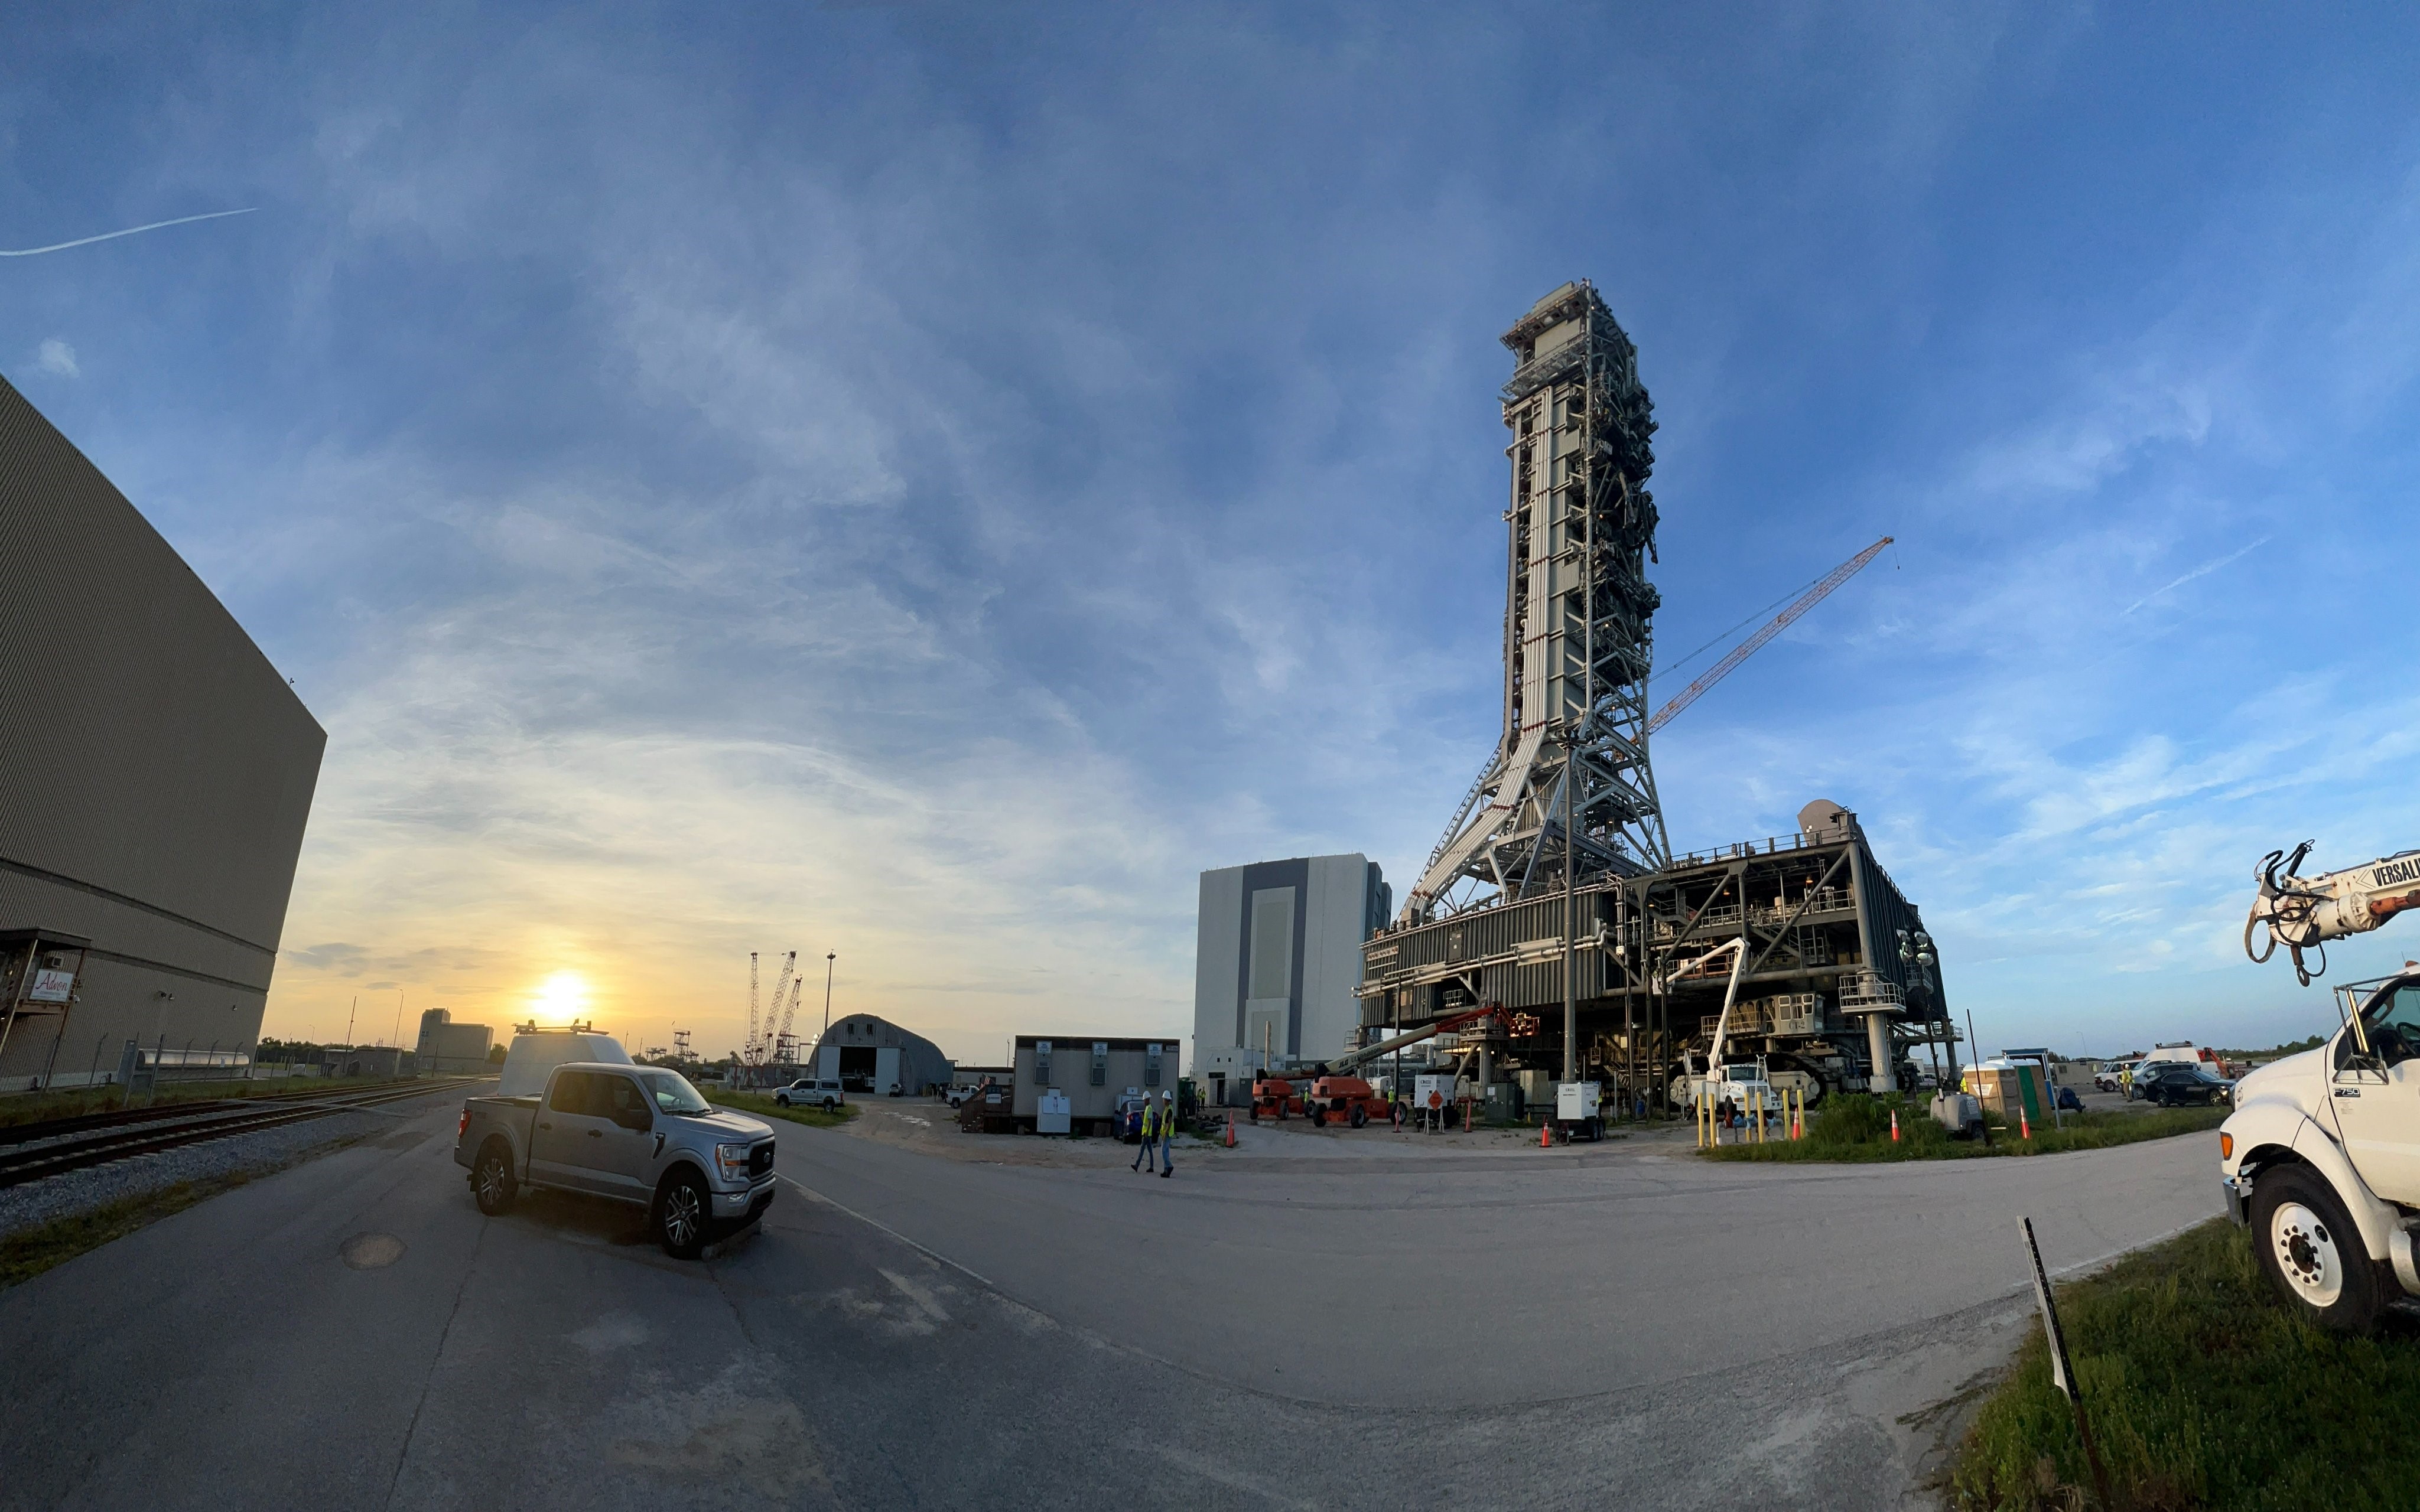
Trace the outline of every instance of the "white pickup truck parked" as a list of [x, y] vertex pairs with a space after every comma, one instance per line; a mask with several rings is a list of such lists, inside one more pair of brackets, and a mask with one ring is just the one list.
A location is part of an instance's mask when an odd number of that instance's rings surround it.
[[2389, 1301], [2400, 1295], [2420, 1296], [2420, 1263], [2415, 1263], [2413, 1226], [2420, 1225], [2420, 973], [2336, 987], [2346, 1022], [2328, 1044], [2263, 1066], [2236, 1085], [2234, 1112], [2220, 1128], [2221, 1174], [2229, 1217], [2250, 1228], [2259, 1260], [2280, 1292], [2319, 1325], [2342, 1332], [2368, 1331]]
[[[467, 1099], [458, 1125], [455, 1161], [467, 1168], [478, 1208], [493, 1217], [509, 1210], [522, 1185], [593, 1195], [647, 1209], [651, 1227], [668, 1255], [694, 1259], [719, 1229], [735, 1230], [759, 1219], [774, 1196], [773, 1130], [758, 1119], [712, 1107], [679, 1072], [616, 1060], [572, 1061], [549, 1068], [541, 1091], [515, 1095], [517, 1078], [508, 1054], [504, 1094]], [[557, 1045], [533, 1045], [533, 1059], [550, 1059]]]

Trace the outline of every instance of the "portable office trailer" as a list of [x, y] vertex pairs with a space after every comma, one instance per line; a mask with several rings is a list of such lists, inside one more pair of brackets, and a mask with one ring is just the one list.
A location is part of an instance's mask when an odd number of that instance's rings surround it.
[[1107, 1134], [1116, 1115], [1118, 1100], [1131, 1089], [1156, 1098], [1161, 1091], [1175, 1095], [1179, 1072], [1179, 1041], [1172, 1038], [1153, 1040], [1117, 1038], [1019, 1036], [1015, 1041], [1014, 1117], [1020, 1127], [1033, 1127], [1043, 1094], [1055, 1088], [1069, 1100], [1068, 1117], [1078, 1130]]

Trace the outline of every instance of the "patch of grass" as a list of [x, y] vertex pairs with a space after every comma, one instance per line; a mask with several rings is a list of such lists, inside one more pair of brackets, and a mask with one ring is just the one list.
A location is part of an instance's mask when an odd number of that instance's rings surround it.
[[734, 1091], [711, 1093], [709, 1100], [716, 1105], [758, 1116], [782, 1119], [817, 1128], [838, 1127], [859, 1115], [857, 1104], [845, 1103], [835, 1114], [803, 1106], [783, 1107], [769, 1095]]
[[[2104, 1273], [2058, 1288], [2061, 1322], [2118, 1509], [2211, 1508], [2214, 1512], [2420, 1507], [2420, 1456], [2409, 1451], [2409, 1426], [2420, 1413], [2420, 1326], [2396, 1316], [2378, 1338], [2345, 1339], [2308, 1327], [2273, 1293], [2244, 1233], [2219, 1220], [2121, 1261]], [[1982, 1404], [1949, 1469], [1949, 1504], [1960, 1512], [2045, 1512], [2088, 1505], [2089, 1478], [2068, 1402], [2050, 1382], [2047, 1351], [2037, 1327], [2008, 1377]]]
[[[1711, 1159], [1756, 1162], [1876, 1162], [2024, 1156], [2102, 1148], [2215, 1130], [2231, 1111], [2224, 1106], [2063, 1115], [2063, 1129], [2045, 1120], [2034, 1125], [2031, 1139], [2020, 1138], [2017, 1132], [1992, 1120], [1991, 1142], [1955, 1139], [1931, 1117], [1926, 1102], [1915, 1099], [1835, 1094], [1810, 1117], [1805, 1140], [1779, 1139], [1777, 1122], [1764, 1144], [1727, 1144], [1701, 1152]], [[1890, 1114], [1896, 1108], [1902, 1136], [1896, 1144], [1889, 1137]]]

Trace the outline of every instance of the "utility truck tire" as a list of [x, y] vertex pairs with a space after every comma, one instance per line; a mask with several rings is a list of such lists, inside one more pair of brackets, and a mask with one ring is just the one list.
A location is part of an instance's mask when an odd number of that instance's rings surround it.
[[703, 1185], [695, 1176], [682, 1171], [671, 1177], [658, 1192], [655, 1215], [659, 1242], [667, 1255], [679, 1259], [696, 1259], [703, 1248], [711, 1213], [710, 1201]]
[[518, 1183], [513, 1172], [508, 1148], [501, 1138], [490, 1140], [481, 1150], [473, 1173], [473, 1184], [475, 1202], [482, 1213], [490, 1216], [503, 1215], [510, 1211], [516, 1199]]
[[1350, 1119], [1350, 1126], [1357, 1130], [1365, 1127], [1368, 1121], [1368, 1115], [1366, 1109], [1357, 1104], [1352, 1111]]
[[2250, 1229], [2261, 1265], [2282, 1296], [2300, 1309], [2307, 1320], [2333, 1333], [2366, 1335], [2373, 1327], [2386, 1300], [2378, 1265], [2367, 1257], [2359, 1233], [2328, 1182], [2302, 1169], [2290, 1166], [2262, 1174], [2254, 1185]]

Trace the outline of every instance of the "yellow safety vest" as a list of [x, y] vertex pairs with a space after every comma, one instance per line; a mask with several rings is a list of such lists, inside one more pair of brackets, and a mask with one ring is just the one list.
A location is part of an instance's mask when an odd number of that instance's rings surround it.
[[1147, 1142], [1157, 1134], [1157, 1110], [1156, 1105], [1146, 1103], [1141, 1111], [1140, 1131], [1142, 1138]]

